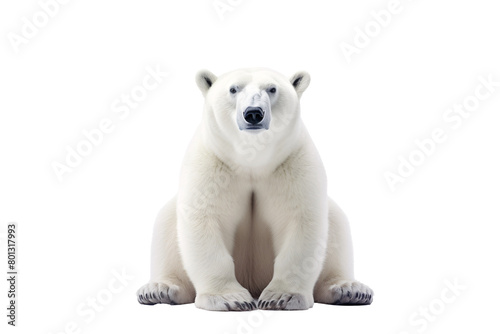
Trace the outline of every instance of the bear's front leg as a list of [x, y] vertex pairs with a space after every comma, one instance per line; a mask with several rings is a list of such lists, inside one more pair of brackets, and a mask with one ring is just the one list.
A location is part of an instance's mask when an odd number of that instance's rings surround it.
[[247, 289], [240, 285], [235, 276], [235, 268], [232, 253], [234, 237], [238, 223], [247, 212], [250, 199], [245, 198], [245, 193], [241, 191], [241, 186], [225, 165], [212, 161], [216, 165], [206, 163], [197, 165], [187, 171], [181, 183], [177, 205], [178, 209], [178, 235], [180, 252], [183, 265], [196, 291], [195, 305], [199, 308], [208, 310], [227, 311], [251, 310], [256, 309], [256, 303]]
[[321, 164], [316, 168], [303, 161], [308, 156], [303, 156], [293, 157], [275, 171], [273, 175], [260, 187], [256, 205], [258, 211], [272, 231], [275, 254], [274, 271], [272, 280], [260, 295], [258, 302], [258, 308], [263, 309], [303, 310], [314, 306], [313, 289], [322, 269], [325, 256], [328, 226], [328, 214], [326, 190], [326, 182]]
[[318, 235], [318, 229], [310, 225], [323, 225], [323, 222], [308, 221], [297, 217], [297, 218], [290, 221], [286, 229], [282, 231], [280, 246], [277, 251], [277, 255], [275, 259], [273, 279], [260, 295], [258, 302], [258, 308], [262, 309], [289, 310], [304, 310], [312, 307], [314, 303], [313, 290], [316, 281], [321, 271], [325, 252], [325, 245], [322, 237]]
[[198, 308], [221, 311], [236, 310], [251, 310], [257, 307], [251, 294], [237, 282], [235, 275], [234, 261], [226, 246], [224, 233], [232, 233], [231, 229], [221, 215], [208, 215], [180, 217], [178, 222], [180, 251], [185, 269], [196, 290], [195, 304]]

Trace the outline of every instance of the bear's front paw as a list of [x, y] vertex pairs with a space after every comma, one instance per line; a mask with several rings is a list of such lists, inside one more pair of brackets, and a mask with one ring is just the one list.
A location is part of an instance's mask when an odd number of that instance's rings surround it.
[[253, 298], [247, 290], [240, 290], [242, 291], [228, 292], [220, 294], [207, 294], [203, 293], [196, 296], [195, 303], [196, 307], [207, 310], [218, 311], [246, 311], [253, 310], [257, 308], [256, 304]]
[[151, 282], [146, 284], [140, 288], [137, 292], [137, 296], [139, 303], [146, 305], [163, 304], [169, 304], [174, 305], [179, 304], [186, 303], [185, 298], [183, 298], [181, 289], [178, 285], [162, 283]]
[[272, 310], [305, 310], [313, 306], [312, 295], [309, 299], [303, 294], [298, 293], [294, 293], [278, 292], [268, 290], [264, 290], [259, 298], [257, 305], [259, 309]]
[[368, 305], [372, 303], [374, 294], [371, 288], [359, 282], [355, 281], [340, 281], [336, 282], [328, 287], [330, 299], [329, 304], [340, 305]]

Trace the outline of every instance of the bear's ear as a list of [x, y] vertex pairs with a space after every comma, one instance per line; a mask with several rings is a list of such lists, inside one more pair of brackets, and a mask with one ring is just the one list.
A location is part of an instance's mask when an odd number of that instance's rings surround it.
[[206, 96], [206, 93], [215, 82], [217, 80], [217, 76], [214, 75], [214, 74], [207, 70], [200, 70], [196, 75], [196, 81], [197, 85], [203, 94], [203, 96]]
[[299, 98], [300, 98], [303, 92], [305, 91], [308, 86], [310, 82], [310, 76], [307, 72], [303, 71], [300, 71], [293, 75], [290, 79], [290, 81], [292, 85], [295, 89]]

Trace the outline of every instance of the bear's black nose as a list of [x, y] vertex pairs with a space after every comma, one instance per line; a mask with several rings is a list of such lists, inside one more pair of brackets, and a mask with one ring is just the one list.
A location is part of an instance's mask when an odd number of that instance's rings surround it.
[[262, 121], [264, 117], [264, 113], [262, 109], [259, 107], [249, 107], [244, 111], [243, 116], [246, 122], [250, 123], [252, 125], [256, 125]]

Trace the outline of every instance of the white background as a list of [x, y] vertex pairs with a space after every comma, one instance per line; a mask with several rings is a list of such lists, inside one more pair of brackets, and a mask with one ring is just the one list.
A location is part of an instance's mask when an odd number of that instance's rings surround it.
[[[18, 328], [6, 326], [6, 280], [1, 283], [2, 333], [61, 333], [74, 322], [82, 333], [141, 333], [156, 332], [251, 333], [319, 331], [333, 333], [461, 333], [498, 331], [499, 291], [498, 253], [499, 198], [500, 86], [455, 130], [441, 118], [448, 108], [474, 94], [481, 75], [500, 81], [499, 9], [492, 0], [457, 1], [401, 0], [401, 11], [348, 62], [340, 47], [342, 42], [353, 44], [357, 27], [361, 29], [374, 20], [369, 12], [385, 9], [390, 1], [296, 1], [232, 0], [235, 5], [220, 18], [211, 1], [173, 1], [68, 1], [17, 53], [7, 37], [20, 33], [25, 21], [41, 10], [37, 0], [3, 1], [0, 8], [1, 41], [0, 48], [0, 208], [2, 263], [6, 262], [5, 235], [7, 222], [18, 222], [19, 263]], [[201, 117], [203, 99], [194, 82], [194, 73], [203, 67], [220, 74], [239, 67], [265, 66], [291, 76], [297, 70], [309, 70], [313, 80], [302, 98], [302, 115], [323, 159], [329, 178], [329, 192], [351, 218], [357, 278], [375, 289], [374, 303], [367, 307], [342, 307], [317, 304], [305, 312], [276, 312], [218, 313], [196, 309], [194, 305], [149, 307], [138, 304], [134, 292], [149, 279], [149, 250], [154, 218], [161, 206], [176, 193], [180, 164], [187, 145]], [[50, 164], [65, 161], [67, 145], [74, 148], [84, 137], [81, 131], [96, 128], [103, 118], [112, 118], [116, 128], [60, 183]], [[417, 148], [414, 141], [429, 138], [436, 126], [446, 131], [447, 139], [392, 192], [383, 175], [388, 171], [397, 172], [398, 156], [408, 157]], [[168, 71], [168, 78], [122, 121], [111, 111], [112, 102], [142, 82], [148, 66]], [[76, 311], [91, 298], [104, 296], [115, 271], [125, 270], [133, 278], [90, 320]], [[439, 300], [448, 280], [466, 287], [449, 304]], [[431, 306], [430, 321], [417, 314]]]

